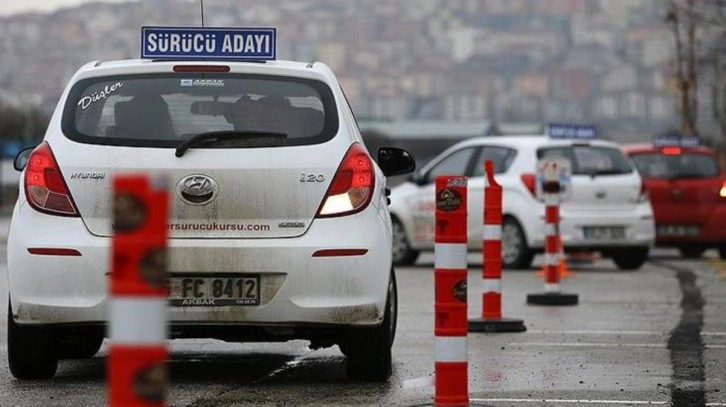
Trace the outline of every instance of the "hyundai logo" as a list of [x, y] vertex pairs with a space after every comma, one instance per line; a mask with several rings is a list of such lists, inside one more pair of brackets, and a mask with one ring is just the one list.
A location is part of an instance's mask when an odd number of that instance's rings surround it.
[[178, 182], [176, 190], [179, 197], [186, 202], [192, 205], [204, 205], [210, 203], [216, 198], [218, 191], [218, 185], [211, 177], [196, 174], [198, 175], [189, 175]]

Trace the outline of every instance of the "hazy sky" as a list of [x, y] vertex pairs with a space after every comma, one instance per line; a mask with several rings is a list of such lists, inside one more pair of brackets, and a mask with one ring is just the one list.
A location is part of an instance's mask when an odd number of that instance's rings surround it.
[[129, 0], [0, 0], [0, 15], [7, 15], [16, 13], [38, 11], [45, 12], [52, 11], [59, 8], [73, 6], [83, 3], [87, 3], [95, 1], [108, 2], [118, 2], [131, 1]]

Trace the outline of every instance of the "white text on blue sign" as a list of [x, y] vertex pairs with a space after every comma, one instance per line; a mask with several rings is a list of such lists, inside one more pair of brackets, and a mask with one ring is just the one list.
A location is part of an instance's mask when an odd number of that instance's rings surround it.
[[196, 60], [215, 59], [272, 60], [276, 59], [276, 28], [248, 28], [244, 29], [228, 28], [187, 28], [165, 27], [142, 27], [142, 58], [198, 59]]
[[666, 134], [655, 136], [653, 140], [653, 145], [656, 147], [698, 147], [700, 144], [700, 139], [696, 136]]
[[596, 130], [594, 126], [555, 123], [548, 125], [548, 134], [550, 138], [557, 139], [596, 139]]

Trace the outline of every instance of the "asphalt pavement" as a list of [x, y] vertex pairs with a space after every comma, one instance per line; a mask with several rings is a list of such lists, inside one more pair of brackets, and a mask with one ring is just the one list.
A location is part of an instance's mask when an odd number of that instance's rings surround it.
[[[572, 268], [576, 275], [563, 281], [562, 290], [580, 295], [580, 305], [565, 307], [527, 306], [526, 294], [542, 291], [543, 283], [534, 271], [505, 271], [503, 283], [503, 316], [523, 319], [528, 329], [524, 333], [468, 334], [469, 384], [471, 405], [512, 406], [631, 405], [726, 406], [726, 263], [716, 261], [710, 251], [703, 260], [689, 261], [678, 259], [675, 251], [656, 250], [653, 259], [637, 272], [621, 272], [608, 260]], [[351, 383], [345, 376], [345, 360], [337, 347], [311, 351], [303, 340], [279, 344], [241, 344], [210, 340], [171, 340], [169, 404], [173, 406], [318, 405], [431, 405], [433, 400], [434, 343], [433, 330], [433, 255], [425, 254], [416, 266], [397, 269], [400, 303], [398, 332], [394, 349], [394, 375], [388, 384]], [[0, 406], [100, 406], [105, 404], [105, 347], [91, 360], [62, 361], [57, 377], [49, 381], [17, 382], [7, 370], [6, 311], [0, 312]], [[478, 317], [481, 304], [479, 254], [470, 254], [469, 316]], [[0, 252], [0, 303], [8, 304], [4, 247]]]

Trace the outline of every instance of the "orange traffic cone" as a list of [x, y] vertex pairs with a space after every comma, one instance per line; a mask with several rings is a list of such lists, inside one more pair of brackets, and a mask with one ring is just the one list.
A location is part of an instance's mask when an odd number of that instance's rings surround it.
[[565, 259], [564, 253], [561, 252], [558, 268], [559, 274], [561, 278], [569, 278], [574, 276], [574, 273], [573, 273], [568, 270], [567, 263]]
[[[559, 251], [559, 255], [558, 270], [560, 278], [569, 278], [574, 276], [574, 274], [568, 270], [567, 263], [565, 259], [565, 256], [561, 239], [558, 239]], [[543, 265], [541, 269], [536, 273], [536, 276], [543, 278], [545, 277], [545, 265]]]
[[[560, 278], [570, 278], [574, 276], [574, 273], [569, 271], [567, 266], [567, 262], [565, 260], [563, 255], [561, 255], [559, 261], [558, 266], [558, 270]], [[545, 278], [545, 265], [543, 265], [541, 269], [536, 272], [536, 276], [541, 278]]]

